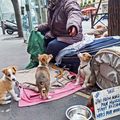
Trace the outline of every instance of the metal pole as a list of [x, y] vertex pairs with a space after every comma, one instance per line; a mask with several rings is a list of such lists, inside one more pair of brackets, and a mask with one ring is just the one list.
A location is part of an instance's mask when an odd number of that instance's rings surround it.
[[1, 26], [3, 34], [5, 34], [5, 30], [4, 23], [1, 19]]
[[32, 18], [30, 10], [30, 1], [29, 0], [25, 0], [26, 4], [25, 4], [28, 17], [28, 21], [29, 25], [30, 29], [29, 27], [29, 31], [30, 33], [33, 27], [32, 26]]
[[42, 11], [43, 5], [43, 0], [40, 0], [38, 1], [40, 9], [41, 22], [42, 24], [43, 22], [43, 16], [41, 15], [43, 15]]
[[100, 0], [96, 13], [95, 13], [93, 21], [93, 26], [96, 19], [98, 13], [102, 0]]
[[95, 28], [93, 27], [94, 25], [93, 18], [94, 14], [93, 16], [92, 12], [91, 10], [91, 28]]
[[41, 18], [41, 5], [40, 7], [41, 3], [40, 5], [40, 0], [35, 0], [36, 11], [36, 15], [38, 24], [42, 23]]
[[1, 1], [0, 8], [0, 16], [1, 20], [0, 18], [1, 23], [2, 33], [5, 34], [5, 29], [3, 19], [2, 6], [1, 6], [3, 1]]

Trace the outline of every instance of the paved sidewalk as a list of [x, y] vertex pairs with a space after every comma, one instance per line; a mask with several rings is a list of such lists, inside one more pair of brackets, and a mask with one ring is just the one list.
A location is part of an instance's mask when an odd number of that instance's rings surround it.
[[[0, 120], [67, 120], [65, 116], [65, 111], [69, 106], [77, 104], [86, 104], [87, 100], [86, 99], [74, 94], [59, 100], [47, 103], [36, 105], [35, 106], [19, 108], [17, 104], [19, 103], [12, 101], [12, 103], [8, 105], [0, 106]], [[20, 70], [25, 68], [25, 67], [29, 62], [29, 56], [27, 52], [26, 53], [27, 44], [25, 44], [23, 38], [16, 38], [16, 35], [11, 35], [13, 36], [7, 35], [1, 35], [0, 38], [0, 57], [1, 55], [0, 62], [0, 70], [4, 67], [8, 66], [9, 65], [16, 65], [19, 71]], [[2, 75], [1, 71], [0, 73], [0, 77]]]
[[[71, 95], [58, 100], [42, 104], [36, 105], [29, 107], [27, 107], [19, 108], [17, 102], [12, 101], [12, 103], [8, 105], [0, 106], [0, 120], [67, 120], [66, 115], [65, 117], [65, 112], [67, 108], [73, 105], [79, 104], [86, 105], [87, 101], [87, 99], [78, 95], [73, 94]], [[16, 35], [11, 36], [9, 35], [1, 35], [0, 38], [0, 70], [4, 67], [8, 66], [9, 65], [16, 65], [19, 71], [20, 70], [25, 68], [25, 67], [29, 62], [29, 56], [27, 52], [26, 53], [27, 44], [25, 44], [23, 38], [16, 38]], [[117, 116], [117, 117], [109, 119], [107, 120], [120, 120], [119, 116]], [[0, 77], [2, 75], [1, 71], [0, 73]]]
[[17, 66], [17, 68], [18, 70], [23, 69], [24, 69], [27, 64], [29, 63], [29, 54], [27, 52], [27, 44], [25, 44], [23, 38], [17, 38], [17, 35], [1, 35], [0, 38], [0, 57], [1, 55], [0, 62], [0, 77], [1, 75], [1, 69], [9, 65], [13, 65]]

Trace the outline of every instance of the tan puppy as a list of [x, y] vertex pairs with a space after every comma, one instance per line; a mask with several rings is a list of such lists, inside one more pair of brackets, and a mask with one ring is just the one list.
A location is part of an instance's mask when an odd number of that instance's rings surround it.
[[75, 85], [78, 85], [80, 82], [80, 77], [81, 75], [84, 79], [85, 77], [84, 83], [82, 87], [85, 88], [89, 86], [91, 86], [90, 78], [91, 74], [91, 67], [90, 69], [91, 65], [90, 67], [90, 62], [92, 58], [92, 57], [89, 53], [85, 52], [86, 53], [79, 53], [78, 56], [80, 60], [80, 65], [78, 69], [78, 72], [76, 81]]
[[8, 92], [9, 93], [13, 96], [14, 100], [19, 101], [20, 99], [21, 98], [17, 97], [17, 95], [14, 90], [14, 88], [16, 80], [15, 73], [16, 75], [16, 68], [12, 66], [11, 68], [10, 66], [8, 67], [3, 69], [2, 71], [4, 75], [3, 76], [0, 81], [0, 104], [7, 104], [11, 102], [10, 98], [12, 97], [10, 96], [6, 96]]
[[36, 80], [36, 84], [41, 95], [41, 98], [44, 99], [48, 99], [49, 98], [48, 95], [50, 83], [50, 74], [48, 65], [50, 61], [53, 57], [50, 53], [50, 55], [44, 54], [38, 56], [39, 64], [38, 68], [37, 68], [35, 76]]

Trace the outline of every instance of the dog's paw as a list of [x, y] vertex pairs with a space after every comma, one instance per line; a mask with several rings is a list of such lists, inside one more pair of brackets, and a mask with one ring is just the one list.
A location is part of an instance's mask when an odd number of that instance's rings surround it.
[[7, 104], [11, 103], [11, 100], [8, 100], [3, 103], [3, 104]]
[[8, 96], [6, 96], [5, 99], [6, 101], [12, 98], [11, 97], [10, 95]]
[[48, 99], [51, 99], [52, 97], [53, 96], [48, 96]]
[[14, 98], [15, 101], [19, 101], [20, 99], [20, 97], [18, 97]]

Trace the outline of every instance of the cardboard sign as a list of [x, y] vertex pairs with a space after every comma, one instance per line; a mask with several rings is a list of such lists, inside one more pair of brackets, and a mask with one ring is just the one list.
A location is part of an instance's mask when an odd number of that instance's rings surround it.
[[95, 115], [96, 120], [102, 120], [115, 116], [120, 115], [120, 86], [116, 86], [118, 87], [114, 87], [99, 91], [95, 92], [92, 93], [94, 101]]

